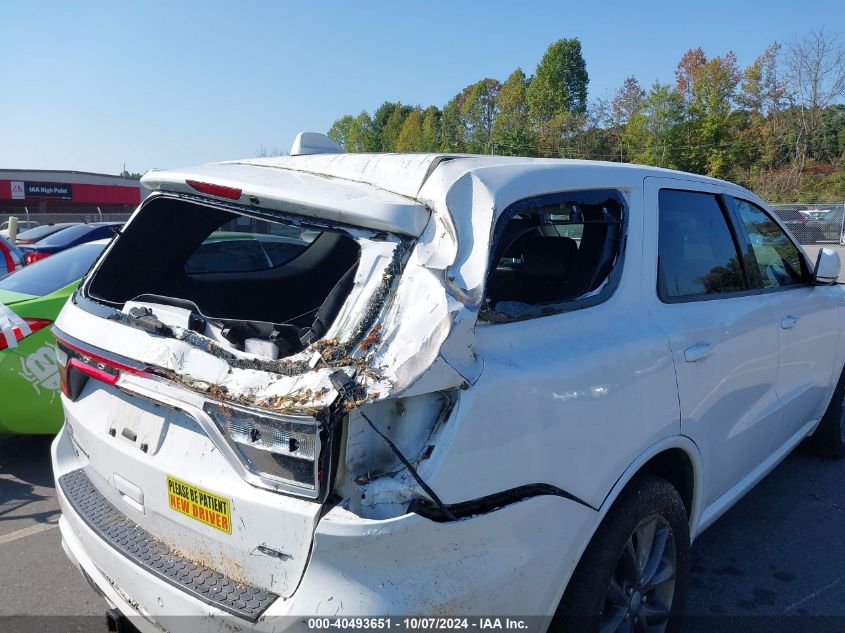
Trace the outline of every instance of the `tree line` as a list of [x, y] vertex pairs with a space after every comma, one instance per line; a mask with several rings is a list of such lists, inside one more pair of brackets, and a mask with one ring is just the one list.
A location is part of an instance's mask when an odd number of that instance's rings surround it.
[[518, 67], [503, 82], [489, 77], [468, 85], [443, 106], [414, 106], [386, 100], [373, 114], [344, 115], [333, 123], [327, 134], [350, 152], [444, 152], [532, 156], [620, 161], [665, 167], [732, 180], [750, 187], [771, 201], [829, 201], [845, 199], [845, 67], [845, 50], [835, 35], [816, 30], [785, 44], [772, 43], [749, 66], [742, 68], [733, 52], [709, 58], [701, 48], [690, 49], [679, 60], [671, 83], [654, 82], [646, 86], [630, 75], [612, 96], [588, 99], [589, 74], [578, 38], [560, 39], [549, 46], [530, 77]]

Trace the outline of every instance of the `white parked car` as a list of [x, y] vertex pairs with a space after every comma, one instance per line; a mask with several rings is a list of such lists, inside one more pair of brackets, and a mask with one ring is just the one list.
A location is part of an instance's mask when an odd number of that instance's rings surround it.
[[[18, 220], [18, 233], [37, 227], [38, 223], [34, 221]], [[9, 237], [10, 222], [8, 220], [0, 223], [0, 237], [7, 238]]]
[[[305, 154], [334, 151], [329, 141], [304, 136], [289, 157], [237, 161], [147, 174], [142, 181], [152, 191], [61, 313], [56, 323], [66, 423], [52, 446], [64, 549], [113, 609], [112, 618], [131, 616], [140, 630], [208, 630], [215, 621], [169, 615], [229, 616], [234, 627], [267, 631], [303, 627], [308, 616], [486, 614], [548, 616], [531, 626], [565, 631], [673, 630], [688, 585], [690, 543], [809, 435], [825, 455], [845, 453], [843, 299], [837, 254], [825, 248], [812, 263], [761, 200], [742, 187], [710, 178], [635, 165], [490, 156]], [[239, 226], [284, 237], [279, 250], [248, 261], [231, 250], [229, 268], [196, 273], [190, 256], [211, 233]]]

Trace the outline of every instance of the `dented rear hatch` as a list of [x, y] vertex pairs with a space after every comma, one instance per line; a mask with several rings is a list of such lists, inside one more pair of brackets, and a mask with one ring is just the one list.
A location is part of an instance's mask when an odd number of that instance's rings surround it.
[[[234, 581], [284, 597], [293, 594], [306, 566], [313, 532], [331, 488], [339, 450], [337, 396], [328, 377], [338, 370], [367, 377], [367, 390], [356, 395], [363, 400], [377, 397], [389, 387], [365, 360], [368, 344], [378, 333], [378, 323], [427, 211], [415, 202], [364, 185], [322, 182], [317, 176], [283, 173], [284, 183], [254, 166], [246, 172], [172, 176], [152, 182], [154, 190], [93, 270], [56, 321], [67, 428], [77, 450], [85, 477], [113, 507], [177, 555], [219, 572]], [[191, 175], [214, 181], [200, 187]], [[368, 202], [376, 209], [367, 216]]]

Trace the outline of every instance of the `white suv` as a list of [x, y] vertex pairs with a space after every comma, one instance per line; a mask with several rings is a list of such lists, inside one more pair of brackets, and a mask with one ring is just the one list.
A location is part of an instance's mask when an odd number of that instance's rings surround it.
[[[111, 606], [143, 630], [208, 630], [213, 618], [227, 616], [238, 629], [275, 630], [305, 625], [307, 616], [481, 614], [540, 616], [531, 626], [556, 630], [673, 630], [688, 583], [690, 543], [808, 435], [829, 456], [845, 453], [843, 302], [837, 254], [823, 249], [814, 265], [755, 194], [729, 183], [684, 173], [624, 164], [501, 157], [319, 154], [229, 162], [147, 174], [142, 183], [152, 191], [61, 313], [56, 324], [66, 423], [52, 446], [64, 549]], [[219, 258], [191, 259], [199, 244], [220, 238]]]

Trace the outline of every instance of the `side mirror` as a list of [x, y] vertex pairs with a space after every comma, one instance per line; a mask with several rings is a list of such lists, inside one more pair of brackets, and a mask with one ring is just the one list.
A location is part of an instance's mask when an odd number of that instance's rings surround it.
[[818, 253], [813, 274], [813, 283], [821, 285], [826, 285], [836, 283], [838, 279], [840, 271], [840, 258], [838, 253], [831, 249], [825, 248], [821, 248]]

